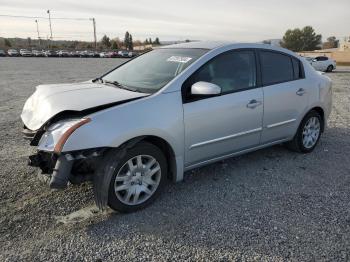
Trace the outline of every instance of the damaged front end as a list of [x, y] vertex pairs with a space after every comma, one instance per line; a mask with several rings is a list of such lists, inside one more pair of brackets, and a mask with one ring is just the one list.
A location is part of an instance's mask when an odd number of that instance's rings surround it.
[[38, 151], [37, 154], [29, 156], [28, 162], [29, 166], [41, 168], [40, 174], [45, 181], [47, 181], [51, 189], [65, 189], [70, 181], [71, 184], [80, 184], [86, 181], [92, 181], [94, 172], [95, 172], [99, 158], [106, 149], [104, 148], [98, 148], [100, 149], [95, 149], [76, 151], [67, 153], [63, 153], [59, 155], [53, 152]]
[[49, 180], [50, 188], [61, 189], [66, 188], [68, 181], [74, 184], [79, 184], [85, 181], [91, 180], [96, 166], [97, 158], [102, 154], [105, 149], [103, 148], [98, 148], [74, 151], [72, 152], [62, 152], [63, 146], [73, 132], [81, 126], [90, 122], [90, 118], [80, 118], [76, 119], [69, 119], [61, 120], [48, 126], [50, 124], [45, 125], [37, 131], [32, 131], [25, 127], [24, 126], [23, 133], [25, 138], [30, 140], [32, 146], [37, 146], [37, 154], [29, 156], [28, 164], [31, 166], [40, 168], [42, 175]]

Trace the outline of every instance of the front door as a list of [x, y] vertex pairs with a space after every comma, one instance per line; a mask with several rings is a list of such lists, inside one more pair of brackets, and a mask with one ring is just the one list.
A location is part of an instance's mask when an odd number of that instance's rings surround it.
[[[230, 51], [220, 55], [205, 64], [186, 81], [183, 88], [184, 96], [185, 152], [185, 162], [187, 166], [259, 145], [262, 127], [263, 109], [263, 92], [261, 87], [257, 87], [256, 74], [255, 52], [252, 50], [240, 50], [238, 51]], [[190, 91], [192, 84], [201, 81], [213, 83], [221, 87], [222, 91], [221, 95], [213, 97], [192, 97]]]

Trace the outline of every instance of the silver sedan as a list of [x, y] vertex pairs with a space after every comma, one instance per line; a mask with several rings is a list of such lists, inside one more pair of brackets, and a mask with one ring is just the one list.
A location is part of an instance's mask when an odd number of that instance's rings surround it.
[[24, 134], [38, 150], [35, 155], [30, 156], [30, 165], [41, 168], [41, 173], [49, 179], [50, 188], [65, 188], [68, 183], [78, 184], [88, 180], [93, 182], [97, 206], [103, 208], [107, 205], [116, 210], [123, 212], [135, 211], [151, 203], [161, 191], [167, 180], [181, 181], [185, 171], [217, 161], [273, 145], [284, 143], [292, 150], [303, 153], [311, 153], [316, 146], [325, 127], [331, 110], [332, 96], [331, 80], [313, 69], [308, 62], [292, 52], [285, 49], [259, 44], [236, 44], [217, 42], [195, 42], [159, 48], [130, 60], [99, 77], [87, 82], [67, 84], [40, 85], [24, 106], [21, 117], [24, 124]]

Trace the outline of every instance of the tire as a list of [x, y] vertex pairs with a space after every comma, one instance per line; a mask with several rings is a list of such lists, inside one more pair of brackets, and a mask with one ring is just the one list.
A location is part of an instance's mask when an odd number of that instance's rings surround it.
[[327, 68], [326, 72], [332, 72], [334, 68], [333, 65], [329, 65]]
[[[317, 111], [313, 110], [306, 114], [306, 115], [301, 122], [298, 128], [297, 132], [294, 137], [290, 142], [286, 143], [286, 145], [290, 150], [302, 153], [309, 153], [313, 151], [317, 144], [321, 136], [323, 123], [322, 119], [320, 115]], [[315, 123], [314, 128], [308, 129], [307, 126], [309, 123], [311, 127], [314, 120]], [[318, 132], [317, 130], [318, 125]]]
[[[106, 187], [97, 187], [97, 190], [108, 190], [108, 196], [107, 203], [110, 208], [123, 213], [127, 213], [136, 211], [142, 209], [152, 203], [160, 193], [164, 187], [167, 179], [167, 162], [165, 157], [161, 150], [153, 144], [146, 142], [140, 142], [129, 148], [124, 149], [122, 153], [120, 150], [112, 150], [107, 153], [101, 162], [97, 172], [97, 177], [104, 178], [101, 180], [106, 180]], [[99, 194], [105, 192], [94, 192]]]

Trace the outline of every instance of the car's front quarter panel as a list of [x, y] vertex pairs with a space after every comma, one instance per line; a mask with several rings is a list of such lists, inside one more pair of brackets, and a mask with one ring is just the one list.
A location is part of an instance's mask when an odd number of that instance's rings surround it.
[[151, 96], [101, 111], [89, 116], [91, 121], [77, 129], [67, 140], [63, 148], [63, 152], [102, 147], [117, 147], [133, 138], [143, 136], [155, 136], [163, 139], [169, 143], [173, 150], [176, 156], [183, 155], [184, 136], [182, 104], [181, 96], [181, 92], [175, 92], [164, 94], [158, 93]]

